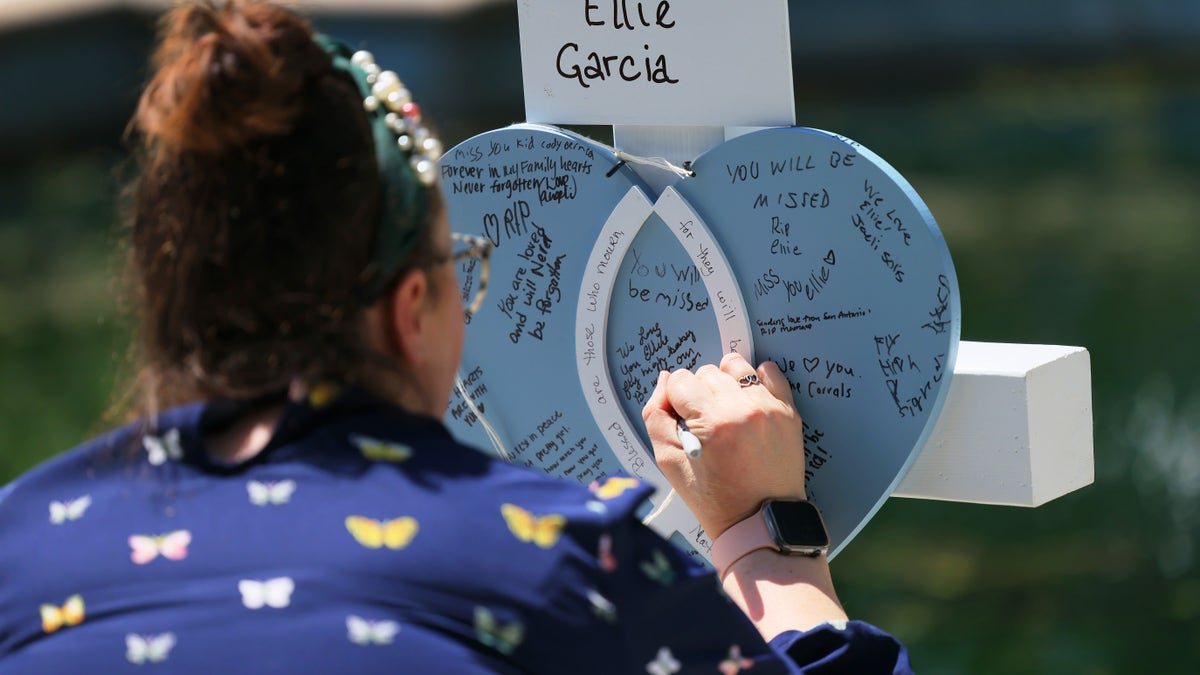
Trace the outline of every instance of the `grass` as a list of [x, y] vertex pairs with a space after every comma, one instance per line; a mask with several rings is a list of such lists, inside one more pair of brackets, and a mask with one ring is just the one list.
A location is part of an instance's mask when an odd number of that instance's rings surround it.
[[[800, 123], [842, 132], [887, 157], [917, 188], [938, 220], [954, 255], [963, 299], [963, 339], [1083, 345], [1092, 352], [1096, 484], [1034, 510], [901, 500], [891, 500], [833, 565], [841, 594], [852, 614], [883, 626], [908, 642], [919, 673], [1056, 673], [1183, 672], [1200, 657], [1200, 447], [1200, 268], [1194, 261], [1200, 246], [1200, 87], [1187, 81], [1166, 80], [1137, 63], [1060, 73], [999, 70], [982, 74], [974, 89], [921, 101], [806, 102]], [[129, 336], [115, 302], [112, 155], [85, 152], [77, 156], [44, 159], [23, 177], [0, 177], [0, 445], [0, 483], [99, 430]]]

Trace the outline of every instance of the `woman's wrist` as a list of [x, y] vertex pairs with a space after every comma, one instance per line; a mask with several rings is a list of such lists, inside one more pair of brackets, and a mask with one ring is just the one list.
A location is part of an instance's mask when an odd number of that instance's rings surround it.
[[719, 580], [724, 581], [734, 563], [758, 549], [768, 549], [778, 551], [771, 540], [762, 519], [761, 502], [754, 510], [728, 525], [712, 539], [711, 556]]
[[731, 565], [722, 583], [727, 594], [741, 607], [767, 641], [787, 630], [809, 630], [828, 621], [845, 621], [848, 617], [837, 598], [825, 554], [813, 557], [791, 556], [767, 549], [758, 549], [740, 558]]
[[801, 499], [768, 499], [749, 515], [731, 525], [713, 539], [711, 550], [711, 560], [722, 582], [734, 563], [750, 553], [764, 549], [790, 556], [813, 557], [824, 554], [829, 544], [824, 522], [819, 510], [814, 503]]

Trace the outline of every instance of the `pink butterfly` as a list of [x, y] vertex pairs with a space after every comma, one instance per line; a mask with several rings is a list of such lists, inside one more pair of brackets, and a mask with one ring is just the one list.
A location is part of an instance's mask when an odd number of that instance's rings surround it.
[[740, 650], [740, 646], [736, 645], [732, 645], [730, 649], [729, 656], [719, 664], [719, 669], [722, 675], [737, 675], [741, 670], [752, 668], [755, 663], [751, 660], [743, 657]]
[[187, 548], [191, 541], [191, 533], [186, 530], [179, 530], [158, 536], [134, 535], [129, 537], [129, 544], [132, 550], [131, 558], [134, 563], [144, 565], [152, 561], [160, 555], [169, 560], [181, 560], [186, 558], [188, 552]]
[[615, 571], [617, 567], [617, 561], [612, 552], [612, 537], [608, 533], [600, 536], [599, 543], [598, 557], [600, 567], [605, 571], [610, 573]]

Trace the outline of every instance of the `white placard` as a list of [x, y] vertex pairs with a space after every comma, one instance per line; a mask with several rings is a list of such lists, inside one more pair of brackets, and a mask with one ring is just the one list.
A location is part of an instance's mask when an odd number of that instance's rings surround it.
[[527, 121], [564, 124], [719, 126], [792, 126], [795, 122], [787, 0], [523, 0], [518, 3]]

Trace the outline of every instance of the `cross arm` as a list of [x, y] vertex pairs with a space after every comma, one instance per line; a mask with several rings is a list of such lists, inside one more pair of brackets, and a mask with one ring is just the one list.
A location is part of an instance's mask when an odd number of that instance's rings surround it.
[[892, 496], [900, 497], [1035, 507], [1094, 482], [1090, 357], [1086, 349], [1079, 347], [974, 342], [962, 341], [946, 401], [932, 433]]

